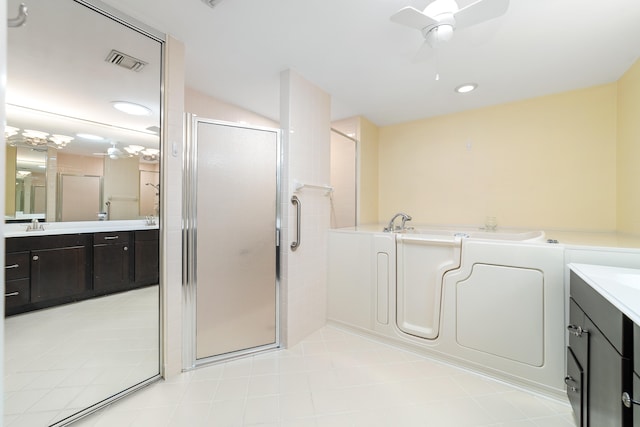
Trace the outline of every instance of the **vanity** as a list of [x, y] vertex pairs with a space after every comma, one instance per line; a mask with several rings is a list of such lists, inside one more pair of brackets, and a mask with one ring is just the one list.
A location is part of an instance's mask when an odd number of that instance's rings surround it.
[[55, 223], [49, 230], [46, 224], [44, 230], [24, 231], [25, 225], [16, 226], [5, 234], [5, 270], [6, 280], [5, 303], [7, 316], [150, 285], [158, 284], [159, 246], [159, 231], [157, 225], [147, 225], [145, 221], [83, 222], [81, 227]]
[[565, 379], [567, 394], [572, 406], [577, 426], [596, 426], [600, 427], [617, 426], [640, 426], [640, 398], [640, 293], [640, 270], [585, 264], [570, 264], [570, 292], [567, 358], [567, 373]]

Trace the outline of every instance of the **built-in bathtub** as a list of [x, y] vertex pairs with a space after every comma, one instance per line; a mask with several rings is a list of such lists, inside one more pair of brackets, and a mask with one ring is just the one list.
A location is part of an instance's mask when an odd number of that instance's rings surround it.
[[419, 227], [400, 233], [385, 233], [380, 227], [332, 230], [329, 234], [329, 272], [328, 317], [330, 322], [376, 336], [402, 346], [489, 374], [495, 377], [559, 396], [564, 392], [564, 267], [562, 246], [547, 243], [543, 231], [502, 230], [490, 231], [465, 228]]

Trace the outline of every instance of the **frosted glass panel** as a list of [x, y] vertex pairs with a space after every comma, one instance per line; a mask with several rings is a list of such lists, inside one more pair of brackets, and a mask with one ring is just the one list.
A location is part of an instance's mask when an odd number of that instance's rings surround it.
[[101, 178], [97, 176], [60, 175], [60, 198], [59, 203], [60, 211], [58, 221], [75, 221], [98, 220], [98, 212], [102, 211], [101, 206], [101, 200], [102, 188]]
[[200, 122], [197, 127], [197, 212], [196, 277], [197, 321], [196, 358], [202, 358], [274, 343], [276, 339], [276, 246], [277, 134], [273, 132]]

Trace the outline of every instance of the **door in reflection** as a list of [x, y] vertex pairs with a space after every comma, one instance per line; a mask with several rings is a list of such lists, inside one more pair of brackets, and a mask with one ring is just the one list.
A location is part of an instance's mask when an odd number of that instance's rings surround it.
[[197, 119], [195, 149], [197, 242], [195, 246], [196, 314], [196, 356], [198, 360], [277, 344], [277, 241], [278, 199], [279, 135], [277, 130], [251, 128]]

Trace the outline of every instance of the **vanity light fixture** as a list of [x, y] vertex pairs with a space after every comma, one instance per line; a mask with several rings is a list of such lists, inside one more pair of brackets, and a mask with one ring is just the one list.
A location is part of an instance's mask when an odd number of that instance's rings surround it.
[[8, 124], [5, 128], [4, 132], [5, 134], [5, 139], [7, 139], [17, 134], [19, 130], [20, 129], [12, 126], [8, 126]]
[[142, 116], [149, 116], [153, 113], [150, 109], [142, 105], [129, 102], [125, 101], [114, 101], [112, 103], [113, 107], [120, 111], [131, 115]]
[[49, 142], [47, 138], [48, 134], [42, 131], [25, 129], [22, 133], [23, 142], [28, 145], [36, 147], [42, 146], [46, 146]]
[[158, 156], [160, 152], [160, 150], [151, 148], [147, 148], [141, 152], [142, 158], [143, 160], [150, 161], [154, 161], [158, 159]]
[[133, 156], [139, 155], [145, 148], [145, 147], [138, 145], [130, 145], [126, 147], [124, 147], [124, 150], [128, 153]]
[[465, 83], [455, 88], [455, 92], [460, 93], [468, 93], [475, 90], [478, 86], [478, 84], [474, 83]]
[[66, 147], [67, 144], [73, 140], [73, 137], [67, 136], [66, 135], [54, 134], [49, 137], [49, 140], [53, 143], [54, 143], [56, 148], [60, 149]]

